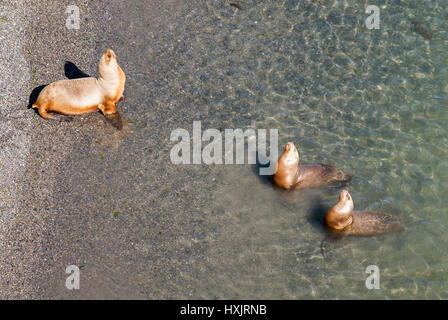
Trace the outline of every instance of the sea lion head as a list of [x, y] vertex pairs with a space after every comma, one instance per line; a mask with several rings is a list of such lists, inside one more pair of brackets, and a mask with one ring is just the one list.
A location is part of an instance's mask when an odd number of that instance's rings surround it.
[[351, 196], [347, 190], [341, 190], [338, 203], [329, 210], [325, 216], [326, 224], [330, 227], [337, 230], [342, 230], [353, 222], [353, 212], [354, 206], [353, 201]]
[[293, 142], [288, 142], [285, 146], [285, 150], [279, 161], [280, 163], [280, 161], [286, 165], [293, 165], [298, 166], [299, 162], [299, 154]]
[[285, 146], [285, 151], [279, 159], [277, 165], [276, 172], [273, 178], [275, 183], [282, 188], [287, 189], [291, 188], [296, 182], [298, 174], [299, 154], [293, 142], [288, 142]]
[[118, 69], [118, 65], [117, 61], [116, 56], [113, 50], [109, 49], [107, 49], [101, 58], [98, 67], [99, 75], [103, 78], [105, 78], [116, 77]]

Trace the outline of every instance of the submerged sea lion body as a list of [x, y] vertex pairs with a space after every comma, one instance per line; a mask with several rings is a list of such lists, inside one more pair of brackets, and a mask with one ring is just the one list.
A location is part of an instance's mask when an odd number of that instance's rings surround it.
[[339, 169], [325, 164], [319, 164], [299, 165], [299, 155], [296, 148], [292, 142], [288, 142], [285, 147], [285, 151], [277, 163], [277, 170], [273, 177], [273, 180], [276, 185], [284, 189], [294, 189], [318, 187], [326, 185], [330, 185], [334, 183], [339, 182], [346, 184], [351, 180], [351, 176], [346, 174]]
[[37, 100], [32, 107], [37, 108], [40, 115], [44, 118], [62, 121], [71, 119], [61, 115], [78, 115], [100, 110], [108, 118], [113, 122], [118, 122], [120, 118], [115, 103], [124, 98], [123, 94], [125, 85], [125, 75], [117, 62], [115, 54], [112, 50], [106, 50], [99, 63], [98, 67], [99, 75], [97, 79], [93, 77], [58, 81], [52, 83], [44, 88], [39, 95]]
[[425, 38], [431, 40], [432, 38], [432, 32], [422, 27], [418, 21], [412, 21], [412, 23], [414, 26], [414, 31], [418, 34], [419, 34]]
[[373, 236], [390, 232], [405, 230], [405, 226], [399, 218], [379, 212], [369, 211], [353, 211], [353, 201], [347, 190], [342, 190], [340, 194], [338, 203], [329, 210], [325, 217], [325, 221], [328, 228], [329, 236], [322, 241], [321, 248], [324, 256], [327, 245], [348, 236]]
[[393, 216], [378, 212], [370, 211], [353, 211], [353, 222], [348, 226], [341, 231], [341, 236], [357, 235], [358, 236], [372, 236], [390, 232], [403, 230], [404, 226], [399, 218]]

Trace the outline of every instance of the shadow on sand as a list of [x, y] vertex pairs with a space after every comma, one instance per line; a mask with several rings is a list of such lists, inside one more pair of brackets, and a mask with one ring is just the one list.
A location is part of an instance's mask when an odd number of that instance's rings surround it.
[[[78, 68], [75, 64], [69, 61], [65, 62], [64, 70], [65, 74], [68, 79], [76, 79], [90, 77], [90, 76], [85, 73]], [[32, 108], [32, 105], [36, 102], [38, 97], [41, 92], [48, 84], [44, 84], [46, 85], [41, 85], [33, 89], [29, 97], [29, 100], [28, 109]]]

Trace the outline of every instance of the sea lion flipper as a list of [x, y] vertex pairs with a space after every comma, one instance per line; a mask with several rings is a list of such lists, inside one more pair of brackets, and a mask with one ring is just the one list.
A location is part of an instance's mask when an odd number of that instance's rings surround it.
[[105, 117], [109, 123], [111, 123], [116, 129], [121, 130], [122, 130], [123, 126], [122, 120], [119, 112], [117, 110], [117, 112], [110, 114], [105, 114]]
[[[47, 112], [46, 115], [47, 116], [43, 118], [45, 118], [62, 122], [70, 122], [74, 119], [72, 117], [62, 114], [54, 112]], [[41, 114], [42, 116], [42, 113]]]
[[71, 122], [73, 119], [74, 118], [66, 115], [55, 113], [52, 114], [53, 119], [58, 121], [65, 122]]
[[322, 167], [322, 172], [319, 176], [319, 179], [325, 181], [330, 185], [334, 187], [341, 187], [349, 185], [351, 181], [352, 177], [352, 175], [344, 173], [342, 170], [330, 165], [327, 165], [323, 164]]
[[321, 248], [321, 253], [324, 258], [328, 257], [327, 256], [327, 253], [331, 251], [333, 249], [341, 245], [343, 237], [339, 236], [329, 235], [324, 239], [323, 239], [320, 246]]

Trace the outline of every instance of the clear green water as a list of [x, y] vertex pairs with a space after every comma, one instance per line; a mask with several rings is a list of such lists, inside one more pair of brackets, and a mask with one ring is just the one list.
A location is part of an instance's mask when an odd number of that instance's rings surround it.
[[[303, 163], [325, 163], [334, 165], [356, 176], [349, 189], [354, 199], [355, 209], [380, 211], [398, 216], [405, 222], [408, 231], [368, 238], [353, 238], [333, 250], [328, 258], [322, 258], [319, 244], [325, 236], [323, 226], [311, 216], [318, 206], [330, 206], [337, 201], [338, 190], [330, 189], [311, 190], [286, 197], [256, 176], [251, 166], [214, 166], [219, 186], [213, 197], [212, 215], [207, 218], [208, 224], [217, 226], [217, 234], [209, 239], [210, 255], [204, 265], [211, 279], [196, 282], [194, 295], [205, 298], [356, 298], [402, 299], [409, 298], [448, 298], [448, 249], [447, 146], [448, 58], [447, 41], [448, 1], [377, 1], [382, 13], [380, 30], [368, 30], [363, 21], [368, 3], [363, 1], [245, 1], [240, 11], [229, 10], [226, 4], [207, 4], [204, 9], [214, 16], [213, 27], [205, 25], [203, 32], [190, 47], [198, 61], [194, 81], [201, 82], [201, 93], [212, 93], [210, 99], [198, 106], [202, 116], [214, 111], [225, 115], [219, 119], [209, 120], [208, 127], [233, 128], [278, 129], [281, 148], [288, 141], [293, 141], [299, 149]], [[380, 268], [381, 290], [366, 290], [366, 267], [372, 263]], [[430, 42], [412, 31], [411, 22], [415, 18], [434, 33]], [[226, 94], [220, 94], [219, 86], [225, 88]], [[192, 97], [199, 93], [191, 90]]]
[[[374, 1], [381, 7], [381, 29], [369, 31], [364, 24], [366, 1], [240, 1], [243, 10], [236, 11], [225, 1], [165, 1], [157, 8], [152, 1], [116, 1], [109, 12], [97, 1], [82, 9], [105, 13], [106, 24], [91, 23], [101, 27], [100, 37], [90, 37], [97, 54], [83, 53], [93, 59], [82, 64], [93, 67], [85, 72], [95, 74], [96, 57], [102, 53], [106, 44], [115, 49], [127, 76], [126, 99], [119, 107], [134, 133], [122, 134], [99, 122], [97, 114], [63, 128], [43, 121], [43, 138], [58, 137], [58, 143], [70, 151], [57, 169], [38, 149], [31, 159], [41, 159], [40, 166], [29, 171], [31, 178], [55, 170], [55, 180], [50, 186], [45, 178], [29, 190], [55, 190], [51, 197], [37, 197], [33, 205], [41, 207], [39, 215], [52, 232], [40, 233], [45, 251], [45, 281], [37, 282], [45, 297], [72, 298], [76, 293], [82, 298], [164, 298], [363, 299], [448, 298], [447, 132], [448, 72], [448, 1]], [[292, 140], [300, 151], [302, 163], [327, 163], [355, 176], [349, 189], [358, 210], [376, 210], [400, 217], [407, 226], [406, 232], [348, 239], [322, 257], [320, 246], [326, 232], [315, 214], [336, 203], [339, 189], [324, 188], [288, 194], [280, 192], [255, 174], [252, 165], [188, 166], [174, 165], [169, 162], [171, 131], [181, 126], [190, 131], [194, 120], [201, 120], [203, 129], [279, 129], [279, 147]], [[84, 266], [80, 293], [66, 291], [64, 268], [73, 263]], [[380, 268], [380, 290], [365, 289], [366, 267], [373, 264]], [[416, 19], [434, 33], [431, 42], [412, 31], [411, 20]], [[65, 54], [70, 58], [78, 43], [71, 37]], [[38, 85], [55, 80], [51, 78], [38, 81]], [[78, 33], [85, 41], [91, 34]], [[45, 31], [42, 39], [53, 41]]]

